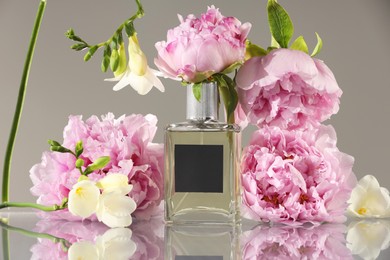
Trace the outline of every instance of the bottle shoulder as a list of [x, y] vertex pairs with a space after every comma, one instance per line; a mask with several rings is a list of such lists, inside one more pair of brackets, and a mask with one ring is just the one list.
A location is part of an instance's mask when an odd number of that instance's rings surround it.
[[169, 124], [165, 129], [166, 131], [179, 132], [185, 132], [198, 131], [211, 132], [224, 131], [231, 132], [229, 131], [237, 132], [241, 132], [241, 128], [236, 124], [227, 124], [222, 122], [211, 120], [207, 120], [209, 121], [188, 121], [177, 123]]

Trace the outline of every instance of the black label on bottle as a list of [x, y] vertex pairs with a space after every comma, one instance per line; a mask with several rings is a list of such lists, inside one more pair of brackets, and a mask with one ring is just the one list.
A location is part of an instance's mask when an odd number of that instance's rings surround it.
[[175, 147], [175, 192], [186, 192], [223, 193], [223, 145], [182, 145], [177, 144]]
[[177, 256], [176, 255], [175, 260], [223, 260], [223, 256]]

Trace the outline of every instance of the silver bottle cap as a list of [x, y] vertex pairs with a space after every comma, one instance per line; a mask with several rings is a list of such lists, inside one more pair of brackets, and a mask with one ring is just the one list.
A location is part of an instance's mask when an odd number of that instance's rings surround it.
[[187, 120], [205, 121], [206, 120], [218, 120], [218, 88], [215, 82], [209, 83], [203, 83], [201, 90], [201, 97], [200, 102], [196, 99], [193, 93], [193, 85], [188, 85], [187, 88], [187, 117], [186, 115]]

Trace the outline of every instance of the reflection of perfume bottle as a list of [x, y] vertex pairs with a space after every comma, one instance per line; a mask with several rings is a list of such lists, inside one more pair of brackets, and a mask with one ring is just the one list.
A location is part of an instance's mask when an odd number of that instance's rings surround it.
[[195, 98], [191, 86], [187, 86], [187, 121], [183, 123], [171, 124], [166, 128], [165, 139], [165, 219], [167, 223], [187, 224], [206, 223], [236, 223], [239, 219], [239, 184], [238, 163], [240, 156], [241, 139], [240, 128], [234, 124], [226, 124], [218, 121], [218, 91], [216, 83], [207, 83], [202, 85], [200, 102]]
[[207, 225], [190, 226], [188, 225], [173, 225], [165, 227], [165, 255], [164, 259], [169, 260], [232, 260], [241, 259], [241, 253], [239, 239], [241, 231], [239, 226]]

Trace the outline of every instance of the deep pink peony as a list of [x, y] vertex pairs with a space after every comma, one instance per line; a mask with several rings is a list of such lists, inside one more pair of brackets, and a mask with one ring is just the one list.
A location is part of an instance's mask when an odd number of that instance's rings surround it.
[[[160, 211], [160, 203], [163, 197], [163, 144], [152, 143], [157, 129], [156, 124], [158, 119], [153, 115], [135, 115], [125, 116], [115, 119], [113, 114], [109, 113], [100, 120], [97, 116], [92, 116], [84, 122], [81, 116], [70, 116], [68, 124], [64, 130], [64, 139], [63, 146], [73, 150], [78, 141], [83, 141], [84, 151], [81, 157], [88, 164], [102, 156], [110, 156], [111, 161], [104, 169], [94, 172], [88, 176], [94, 180], [99, 180], [107, 173], [120, 173], [128, 175], [129, 183], [133, 185], [133, 189], [129, 194], [137, 204], [137, 208], [133, 215], [138, 218], [146, 219]], [[33, 183], [31, 190], [32, 194], [38, 197], [37, 203], [47, 205], [60, 204], [80, 177], [80, 173], [75, 167], [75, 157], [69, 154], [52, 152], [44, 152], [41, 163], [34, 165], [30, 171], [30, 176]], [[79, 219], [66, 210], [50, 213], [51, 217], [73, 220]]]
[[272, 259], [287, 260], [310, 259], [334, 260], [338, 259], [342, 260], [353, 259], [351, 252], [346, 246], [345, 233], [347, 228], [343, 225], [337, 224], [324, 224], [324, 225], [305, 227], [277, 226], [272, 227], [264, 226], [259, 226], [252, 230], [245, 232], [240, 238], [242, 246], [242, 260]]
[[266, 125], [277, 126], [284, 129], [289, 129], [304, 128], [311, 124], [316, 124], [316, 122], [322, 122], [327, 119], [333, 114], [337, 113], [339, 109], [339, 99], [342, 93], [331, 70], [320, 60], [312, 58], [304, 52], [286, 49], [277, 49], [262, 57], [256, 57], [249, 60], [240, 68], [236, 78], [240, 102], [251, 123], [260, 127]]
[[168, 31], [167, 36], [167, 41], [157, 42], [155, 46], [158, 52], [158, 56], [155, 60], [156, 66], [167, 76], [171, 78], [181, 78], [186, 81], [194, 83], [203, 81], [214, 74], [222, 71], [234, 63], [243, 61], [245, 53], [245, 41], [251, 27], [250, 23], [241, 24], [239, 20], [233, 17], [225, 17], [212, 5], [200, 18], [190, 15], [185, 19], [179, 15], [180, 25]]
[[249, 146], [244, 149], [241, 166], [241, 177], [243, 189], [242, 197], [243, 201], [243, 216], [255, 220], [287, 223], [300, 222], [341, 222], [346, 220], [344, 214], [351, 191], [356, 184], [356, 178], [352, 171], [354, 158], [339, 151], [336, 145], [336, 134], [333, 127], [321, 125], [316, 128], [301, 130], [282, 130], [277, 127], [265, 127], [257, 131], [253, 135]]

